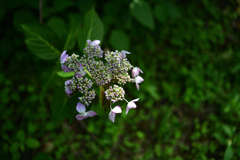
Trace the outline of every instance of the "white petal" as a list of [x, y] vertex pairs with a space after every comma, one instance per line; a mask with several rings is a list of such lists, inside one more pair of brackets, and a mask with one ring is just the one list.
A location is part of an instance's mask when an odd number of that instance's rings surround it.
[[137, 76], [135, 79], [136, 83], [140, 83], [144, 81], [144, 80], [141, 76]]
[[111, 111], [110, 111], [109, 115], [109, 119], [114, 123], [115, 117], [115, 113]]
[[64, 51], [63, 51], [60, 57], [61, 64], [62, 63], [64, 63], [65, 62], [67, 57], [69, 56], [66, 54], [67, 50], [66, 50]]
[[135, 103], [131, 101], [130, 101], [127, 106], [127, 107], [132, 108], [136, 108], [137, 107]]
[[114, 107], [111, 111], [115, 113], [122, 113], [121, 107], [119, 106], [115, 106], [117, 107]]
[[136, 85], [136, 86], [139, 92], [139, 86], [137, 82]]
[[132, 102], [136, 102], [141, 98], [137, 98], [137, 99], [132, 100]]
[[79, 113], [85, 113], [86, 109], [86, 108], [82, 103], [78, 102], [76, 109]]
[[123, 50], [120, 52], [123, 54], [132, 54], [130, 52]]
[[100, 44], [100, 40], [95, 40], [90, 44], [93, 46]]
[[136, 67], [132, 70], [132, 74], [135, 76], [138, 76], [139, 74], [139, 69], [140, 68]]

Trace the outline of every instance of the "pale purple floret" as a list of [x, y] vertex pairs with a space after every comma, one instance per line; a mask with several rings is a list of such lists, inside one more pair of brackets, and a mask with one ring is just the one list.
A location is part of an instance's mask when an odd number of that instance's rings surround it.
[[60, 63], [65, 63], [67, 59], [68, 55], [67, 53], [66, 55], [67, 50], [63, 51], [60, 57]]
[[67, 53], [66, 55], [67, 50], [66, 50], [64, 51], [63, 51], [60, 57], [60, 61], [62, 70], [65, 72], [70, 72], [70, 71], [66, 65], [63, 64], [67, 61], [68, 55]]
[[114, 124], [115, 118], [115, 114], [118, 113], [122, 113], [121, 106], [117, 105], [119, 106], [117, 106], [112, 109], [111, 110], [109, 114], [109, 118]]
[[90, 111], [86, 112], [86, 107], [81, 103], [79, 101], [76, 107], [76, 110], [81, 114], [76, 115], [76, 119], [78, 120], [82, 120], [88, 118], [88, 117], [92, 117], [96, 115], [97, 115], [97, 113], [93, 111]]
[[132, 77], [134, 78], [139, 75], [139, 72], [143, 73], [141, 69], [137, 67], [134, 67], [132, 70]]
[[100, 44], [100, 40], [95, 40], [92, 42], [91, 40], [87, 40], [88, 45], [91, 46], [95, 46]]
[[135, 103], [133, 102], [136, 102], [140, 99], [138, 98], [136, 99], [135, 99], [131, 101], [127, 104], [126, 113], [126, 115], [129, 111], [129, 109], [136, 108], [137, 107]]
[[72, 98], [70, 96], [71, 92], [72, 94], [73, 92], [70, 87], [69, 84], [70, 84], [70, 80], [66, 80], [68, 81], [65, 81], [65, 90], [66, 94], [70, 97], [68, 98]]
[[136, 76], [138, 77], [135, 77], [135, 79], [132, 79], [131, 82], [135, 82], [136, 84], [136, 86], [139, 92], [139, 85], [137, 85], [145, 80], [140, 76]]
[[77, 78], [83, 77], [86, 73], [87, 72], [83, 71], [83, 66], [81, 62], [79, 69], [79, 71], [75, 73], [75, 76], [79, 77]]
[[62, 64], [61, 63], [61, 67], [64, 72], [71, 72], [66, 65]]
[[121, 53], [121, 63], [123, 63], [123, 59], [126, 58], [126, 54], [132, 54], [130, 52], [123, 50], [119, 53]]

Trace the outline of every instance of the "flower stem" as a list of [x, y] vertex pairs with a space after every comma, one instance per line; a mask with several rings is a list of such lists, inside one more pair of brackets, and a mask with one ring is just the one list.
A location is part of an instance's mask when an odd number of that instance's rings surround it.
[[125, 98], [123, 99], [128, 103], [129, 103]]

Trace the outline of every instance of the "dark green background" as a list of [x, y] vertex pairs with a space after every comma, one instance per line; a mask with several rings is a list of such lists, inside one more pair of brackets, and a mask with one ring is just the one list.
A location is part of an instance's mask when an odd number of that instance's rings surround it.
[[[60, 70], [59, 60], [47, 61], [40, 59], [28, 50], [24, 40], [21, 24], [39, 23], [39, 1], [21, 0], [0, 0], [0, 123], [1, 143], [0, 159], [32, 159], [36, 160], [69, 159], [103, 159], [130, 160], [134, 159], [199, 160], [240, 159], [240, 132], [239, 128], [240, 116], [240, 62], [240, 19], [240, 0], [202, 0], [184, 1], [152, 0], [144, 2], [125, 0], [87, 0], [55, 0], [49, 1], [43, 0], [43, 23], [53, 29], [63, 42], [68, 32], [70, 22], [69, 17], [74, 16], [77, 24], [82, 24], [84, 14], [94, 6], [96, 11], [104, 25], [104, 37], [101, 44], [102, 49], [119, 50], [129, 50], [132, 54], [127, 56], [132, 65], [140, 67], [143, 71], [144, 82], [140, 84], [140, 91], [138, 92], [134, 84], [127, 84], [125, 88], [126, 94], [125, 98], [131, 100], [140, 97], [136, 109], [131, 109], [128, 115], [124, 115], [126, 104], [122, 106], [124, 114], [117, 114], [114, 124], [108, 118], [109, 109], [105, 112], [99, 110], [98, 101], [90, 108], [97, 112], [98, 116], [78, 122], [73, 116], [73, 122], [69, 125], [69, 120], [54, 116], [51, 109], [51, 101], [56, 93], [63, 91], [64, 79], [57, 76], [55, 72]], [[69, 53], [79, 53], [77, 44], [73, 42]]]

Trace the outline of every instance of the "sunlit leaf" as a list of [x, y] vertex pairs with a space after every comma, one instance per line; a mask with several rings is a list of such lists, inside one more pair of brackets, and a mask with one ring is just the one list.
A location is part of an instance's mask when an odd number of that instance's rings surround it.
[[74, 72], [69, 72], [60, 71], [56, 72], [58, 76], [63, 77], [70, 77], [74, 76]]
[[25, 37], [25, 42], [29, 50], [37, 56], [42, 59], [47, 60], [52, 60], [57, 58], [60, 57], [61, 52], [57, 49], [57, 45], [61, 42], [60, 41], [56, 34], [48, 27], [44, 25], [22, 25], [22, 28], [24, 32], [26, 39]]

